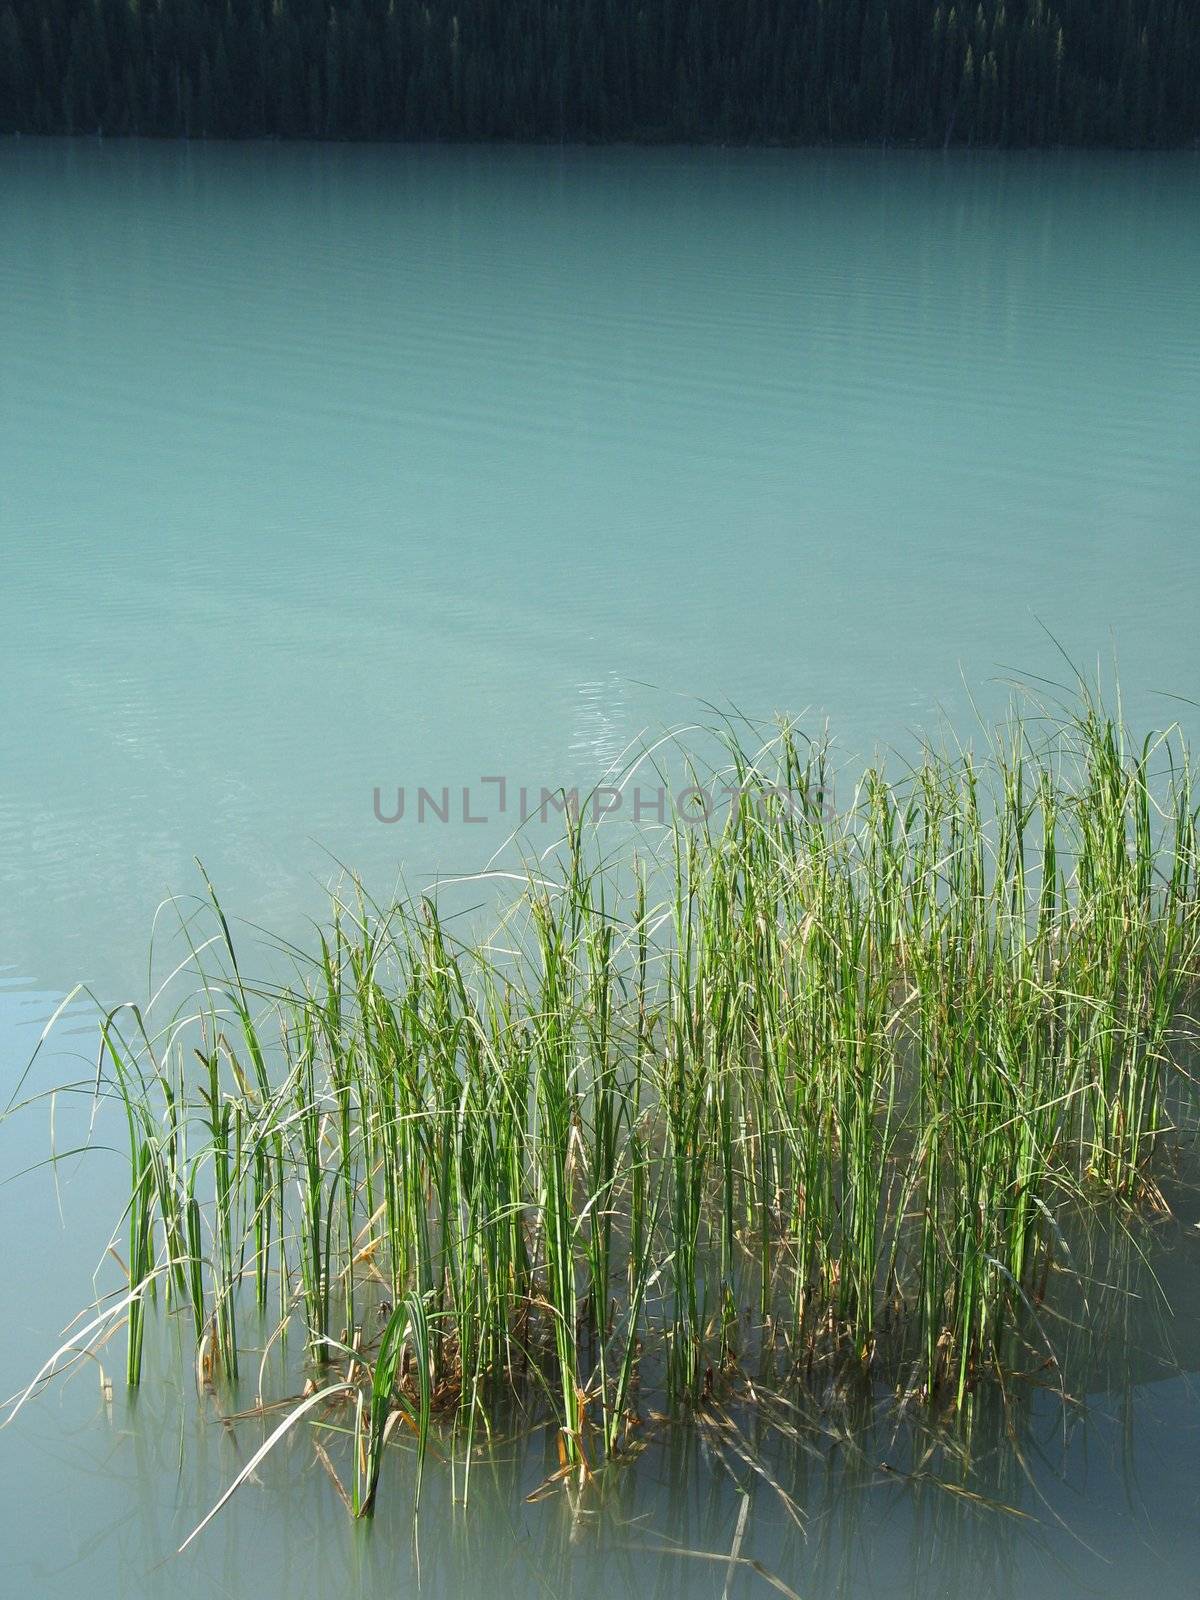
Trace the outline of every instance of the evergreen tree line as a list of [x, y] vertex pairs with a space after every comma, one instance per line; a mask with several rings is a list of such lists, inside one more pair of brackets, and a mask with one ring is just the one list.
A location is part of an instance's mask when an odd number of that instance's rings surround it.
[[1180, 145], [1200, 138], [1200, 0], [0, 0], [0, 130], [8, 132], [403, 139], [850, 141], [1017, 145], [1077, 144]]

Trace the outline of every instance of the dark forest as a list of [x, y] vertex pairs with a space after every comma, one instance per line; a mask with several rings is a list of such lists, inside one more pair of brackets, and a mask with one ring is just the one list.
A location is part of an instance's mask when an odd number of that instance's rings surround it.
[[1200, 137], [1200, 35], [1197, 0], [997, 0], [961, 5], [929, 0], [442, 0], [6, 0], [0, 7], [0, 130], [8, 133], [432, 140], [847, 142], [998, 146], [1179, 146]]

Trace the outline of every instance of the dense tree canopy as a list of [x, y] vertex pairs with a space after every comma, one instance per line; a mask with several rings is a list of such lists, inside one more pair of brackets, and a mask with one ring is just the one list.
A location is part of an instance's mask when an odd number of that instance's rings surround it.
[[0, 131], [374, 138], [649, 139], [759, 141], [902, 141], [1015, 145], [1070, 143], [1168, 145], [1200, 137], [1200, 0], [0, 0]]

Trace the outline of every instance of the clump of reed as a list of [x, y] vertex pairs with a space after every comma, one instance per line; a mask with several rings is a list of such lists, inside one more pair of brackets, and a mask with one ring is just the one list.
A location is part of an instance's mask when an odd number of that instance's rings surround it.
[[238, 1377], [241, 1303], [304, 1327], [317, 1393], [354, 1409], [354, 1512], [370, 1512], [386, 1437], [401, 1424], [424, 1440], [438, 1415], [473, 1439], [515, 1393], [547, 1408], [563, 1469], [586, 1469], [629, 1448], [649, 1389], [673, 1413], [706, 1408], [749, 1367], [801, 1385], [830, 1372], [954, 1408], [1035, 1327], [1048, 1271], [1061, 1251], [1063, 1207], [1156, 1203], [1155, 1155], [1170, 1131], [1179, 1033], [1200, 950], [1196, 808], [1190, 758], [1177, 732], [1136, 744], [1094, 696], [1053, 722], [1017, 715], [991, 732], [983, 756], [930, 743], [897, 777], [871, 767], [839, 808], [828, 804], [828, 749], [787, 727], [754, 755], [731, 740], [725, 814], [676, 819], [614, 860], [576, 817], [559, 852], [529, 870], [488, 939], [457, 939], [432, 897], [376, 908], [360, 896], [338, 899], [313, 957], [284, 988], [249, 985], [215, 895], [222, 970], [206, 975], [199, 1011], [157, 1033], [128, 1009], [104, 1019], [99, 1076], [125, 1107], [130, 1148], [128, 1382], [138, 1383], [151, 1294], [190, 1315], [204, 1372]]

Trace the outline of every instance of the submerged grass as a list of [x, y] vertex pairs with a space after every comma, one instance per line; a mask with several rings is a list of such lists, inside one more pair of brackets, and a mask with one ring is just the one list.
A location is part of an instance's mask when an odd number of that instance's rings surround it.
[[205, 978], [200, 1010], [158, 1032], [129, 1007], [104, 1019], [98, 1079], [125, 1107], [130, 1148], [128, 1382], [139, 1382], [150, 1295], [189, 1311], [203, 1373], [239, 1375], [239, 1303], [302, 1320], [315, 1376], [303, 1407], [352, 1407], [352, 1511], [371, 1513], [388, 1436], [406, 1426], [423, 1453], [434, 1417], [449, 1417], [470, 1442], [515, 1398], [553, 1417], [561, 1469], [586, 1471], [630, 1448], [641, 1404], [710, 1412], [739, 1372], [810, 1385], [817, 1373], [882, 1385], [950, 1407], [1042, 1333], [1038, 1313], [1051, 1264], [1065, 1265], [1064, 1207], [1160, 1204], [1154, 1156], [1171, 1130], [1178, 1036], [1200, 961], [1197, 826], [1191, 760], [1177, 732], [1137, 743], [1087, 691], [1057, 719], [1015, 717], [993, 731], [985, 757], [932, 745], [897, 779], [869, 769], [841, 809], [828, 804], [828, 751], [787, 727], [754, 756], [731, 741], [727, 814], [677, 820], [637, 856], [607, 860], [576, 817], [558, 855], [528, 871], [490, 940], [458, 942], [430, 897], [382, 908], [339, 899], [316, 953], [287, 988], [255, 989], [243, 980], [229, 924], [213, 894], [223, 971]]

